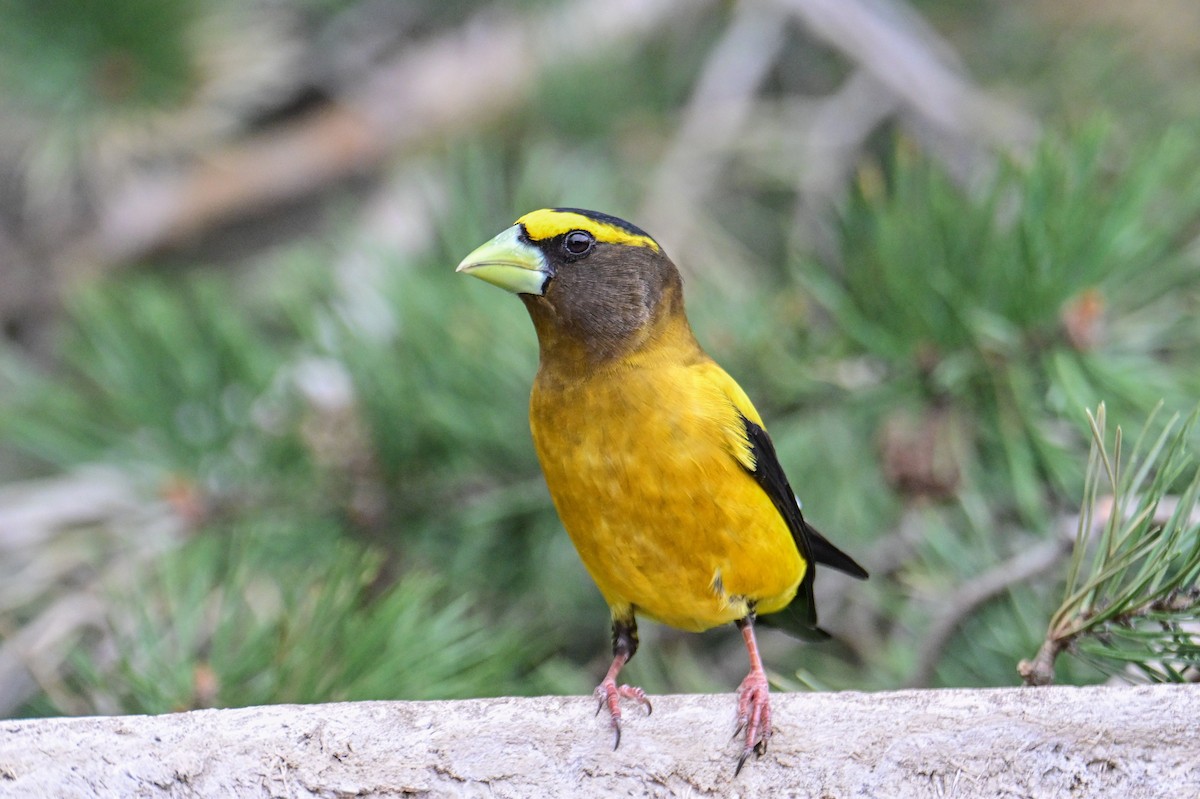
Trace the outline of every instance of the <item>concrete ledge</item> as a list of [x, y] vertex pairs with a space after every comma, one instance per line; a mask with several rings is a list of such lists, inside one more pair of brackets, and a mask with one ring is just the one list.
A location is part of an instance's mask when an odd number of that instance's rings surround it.
[[502, 698], [444, 702], [372, 702], [195, 711], [170, 715], [0, 721], [0, 796], [107, 797], [572, 796], [595, 795], [668, 796], [938, 797], [943, 796], [1200, 796], [1200, 686], [1171, 686], [912, 691], [877, 693], [774, 694], [776, 730], [769, 752], [733, 777], [739, 742], [733, 739], [733, 694], [655, 696], [653, 716], [628, 712], [621, 748], [614, 753], [605, 718], [594, 716], [595, 702], [587, 697]]

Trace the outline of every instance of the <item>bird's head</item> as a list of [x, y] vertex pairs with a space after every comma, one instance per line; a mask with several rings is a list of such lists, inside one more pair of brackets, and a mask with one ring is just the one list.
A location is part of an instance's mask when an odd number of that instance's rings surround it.
[[685, 325], [679, 272], [655, 240], [634, 225], [603, 213], [571, 208], [558, 208], [533, 211], [466, 257], [457, 269], [519, 295], [527, 306], [537, 330], [544, 358], [557, 352], [594, 363], [624, 355], [655, 339], [676, 318]]

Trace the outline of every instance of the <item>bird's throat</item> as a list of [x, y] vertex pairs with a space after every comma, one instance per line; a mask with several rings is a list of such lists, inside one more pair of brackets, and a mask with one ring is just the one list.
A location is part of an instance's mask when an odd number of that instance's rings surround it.
[[565, 320], [545, 297], [521, 295], [530, 315], [538, 337], [542, 370], [570, 379], [587, 377], [615, 368], [626, 368], [644, 360], [686, 361], [704, 356], [689, 326], [681, 303], [664, 303], [658, 307], [659, 313], [649, 323], [628, 331], [603, 325], [590, 326], [587, 320]]

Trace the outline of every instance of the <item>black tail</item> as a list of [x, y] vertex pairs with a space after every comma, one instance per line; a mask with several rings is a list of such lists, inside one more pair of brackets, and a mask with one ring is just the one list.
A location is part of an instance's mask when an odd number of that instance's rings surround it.
[[828, 566], [858, 579], [868, 579], [868, 572], [848, 555], [836, 547], [814, 528], [806, 523], [807, 530], [812, 556], [815, 562], [822, 565]]

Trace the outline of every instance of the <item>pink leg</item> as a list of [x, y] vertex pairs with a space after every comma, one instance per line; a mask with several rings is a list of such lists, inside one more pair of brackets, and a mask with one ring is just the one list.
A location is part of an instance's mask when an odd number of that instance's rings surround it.
[[652, 713], [652, 706], [642, 689], [625, 684], [618, 685], [616, 681], [620, 671], [637, 650], [637, 641], [636, 626], [632, 619], [625, 621], [613, 621], [613, 641], [614, 657], [607, 674], [595, 691], [599, 703], [597, 713], [607, 705], [610, 715], [612, 728], [614, 732], [614, 750], [618, 748], [621, 738], [621, 713], [619, 702], [622, 697], [633, 700], [647, 708], [647, 714]]
[[735, 775], [740, 771], [751, 754], [760, 756], [766, 751], [767, 743], [771, 735], [771, 718], [768, 682], [759, 653], [754, 631], [754, 616], [752, 614], [737, 622], [742, 633], [750, 661], [750, 671], [738, 688], [737, 732], [745, 731], [745, 744], [736, 768]]

